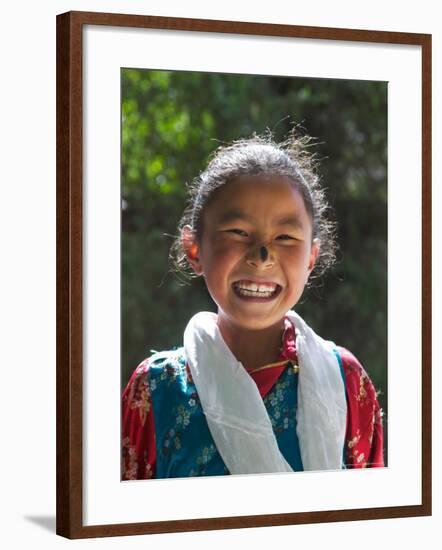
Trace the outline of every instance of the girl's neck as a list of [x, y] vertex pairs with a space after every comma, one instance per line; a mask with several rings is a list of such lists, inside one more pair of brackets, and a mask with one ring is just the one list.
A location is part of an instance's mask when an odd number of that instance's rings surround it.
[[240, 361], [245, 368], [249, 370], [278, 361], [281, 349], [284, 324], [283, 318], [278, 324], [259, 330], [254, 330], [246, 329], [231, 324], [218, 315], [218, 326], [224, 340], [238, 361]]

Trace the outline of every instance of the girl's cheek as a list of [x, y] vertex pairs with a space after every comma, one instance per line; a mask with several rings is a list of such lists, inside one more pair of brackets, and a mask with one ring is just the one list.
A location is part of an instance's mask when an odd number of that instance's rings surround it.
[[204, 243], [204, 247], [206, 258], [209, 258], [212, 263], [213, 261], [217, 262], [231, 255], [233, 250], [231, 244], [226, 242], [221, 239], [213, 239]]
[[214, 253], [218, 256], [233, 256], [241, 253], [241, 252], [244, 247], [238, 245], [238, 243], [223, 241], [221, 240], [215, 244], [214, 249]]
[[277, 256], [280, 260], [285, 261], [292, 261], [290, 262], [296, 261], [296, 260], [299, 255], [299, 250], [295, 247], [291, 247], [285, 246], [287, 247], [280, 247], [277, 251]]
[[280, 254], [287, 257], [296, 258], [304, 256], [308, 254], [308, 247], [304, 244], [298, 244], [300, 245], [295, 245], [291, 246], [281, 247]]

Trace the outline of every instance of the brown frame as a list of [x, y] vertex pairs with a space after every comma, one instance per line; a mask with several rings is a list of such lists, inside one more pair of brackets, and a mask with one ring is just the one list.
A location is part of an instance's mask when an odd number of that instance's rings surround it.
[[[419, 516], [431, 515], [431, 201], [431, 35], [422, 34], [225, 21], [84, 12], [69, 12], [57, 16], [57, 489], [56, 530], [58, 534], [72, 539], [109, 536], [222, 529]], [[82, 522], [82, 493], [83, 489], [82, 438], [82, 205], [82, 25], [116, 26], [238, 34], [384, 43], [422, 46], [422, 52], [422, 501], [422, 505], [263, 515], [84, 526]]]

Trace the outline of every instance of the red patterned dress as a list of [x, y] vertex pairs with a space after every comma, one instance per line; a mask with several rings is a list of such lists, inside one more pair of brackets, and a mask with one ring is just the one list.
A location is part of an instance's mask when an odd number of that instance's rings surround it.
[[[122, 480], [145, 479], [157, 477], [157, 470], [162, 472], [158, 477], [178, 476], [180, 474], [164, 474], [163, 459], [182, 452], [182, 433], [189, 434], [205, 421], [188, 367], [183, 356], [178, 354], [155, 380], [151, 375], [152, 358], [147, 359], [140, 364], [133, 374], [123, 394], [122, 443]], [[345, 468], [384, 467], [382, 414], [373, 384], [358, 360], [346, 349], [338, 347], [346, 390], [347, 406], [347, 423], [344, 454]], [[291, 360], [288, 365], [261, 370], [250, 374], [254, 380], [266, 405], [277, 438], [289, 437], [298, 445], [296, 433], [296, 408], [285, 405], [284, 391], [289, 395], [293, 388], [288, 381], [296, 382], [295, 370], [287, 370], [297, 365], [294, 326], [287, 322], [283, 336], [280, 360]], [[167, 432], [166, 437], [157, 438], [158, 418], [155, 418], [152, 397], [160, 383], [169, 387], [180, 385], [186, 390], [186, 406], [180, 405], [176, 412], [176, 420]], [[195, 466], [182, 475], [203, 475], [228, 474], [215, 446], [207, 443], [198, 450], [196, 445], [193, 459]], [[302, 470], [302, 465], [297, 468], [296, 454], [291, 456], [293, 470]], [[199, 410], [200, 416], [199, 425], [197, 419]], [[282, 444], [277, 440], [283, 452]]]

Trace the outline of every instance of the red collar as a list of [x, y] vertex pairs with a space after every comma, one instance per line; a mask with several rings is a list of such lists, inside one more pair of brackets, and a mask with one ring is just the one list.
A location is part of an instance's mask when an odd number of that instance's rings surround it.
[[[261, 397], [264, 398], [274, 385], [287, 367], [287, 365], [283, 365], [283, 366], [265, 369], [251, 374], [251, 375], [258, 387]], [[282, 337], [282, 345], [279, 360], [290, 359], [297, 365], [296, 345], [295, 344], [296, 337], [295, 328], [289, 319], [285, 316], [284, 323], [284, 331]]]

